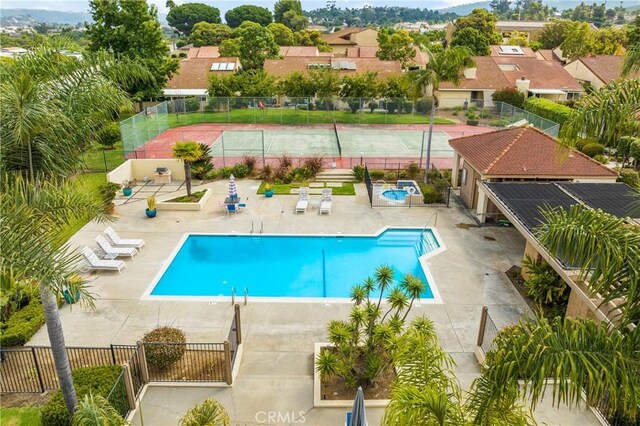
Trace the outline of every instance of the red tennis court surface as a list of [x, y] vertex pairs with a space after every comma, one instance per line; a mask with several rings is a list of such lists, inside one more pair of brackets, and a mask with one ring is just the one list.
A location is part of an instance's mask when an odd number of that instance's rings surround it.
[[[333, 124], [292, 125], [264, 124], [238, 124], [206, 123], [179, 127], [170, 129], [155, 137], [133, 152], [127, 154], [127, 158], [172, 158], [172, 148], [176, 142], [186, 140], [196, 141], [212, 146], [218, 142], [223, 132], [244, 130], [276, 132], [280, 130], [290, 132], [298, 130], [307, 132], [314, 129], [325, 131], [333, 129]], [[420, 158], [419, 150], [412, 156], [372, 156], [363, 151], [362, 156], [354, 156], [324, 155], [325, 167], [350, 168], [357, 164], [365, 163], [371, 168], [393, 169], [397, 167], [403, 167], [412, 162], [417, 162]], [[343, 131], [357, 132], [359, 129], [389, 131], [428, 131], [430, 126], [423, 124], [384, 124], [350, 125], [337, 125], [338, 132]], [[434, 132], [445, 132], [450, 138], [454, 138], [484, 133], [495, 130], [491, 128], [461, 124], [438, 124], [434, 126]], [[216, 167], [227, 166], [242, 162], [243, 156], [214, 156], [212, 161]], [[451, 169], [452, 158], [435, 155], [432, 155], [432, 162], [437, 168], [446, 169]], [[266, 153], [265, 162], [273, 164], [277, 162], [278, 156]], [[306, 156], [292, 157], [294, 167], [300, 165]], [[253, 155], [260, 158], [262, 155]]]

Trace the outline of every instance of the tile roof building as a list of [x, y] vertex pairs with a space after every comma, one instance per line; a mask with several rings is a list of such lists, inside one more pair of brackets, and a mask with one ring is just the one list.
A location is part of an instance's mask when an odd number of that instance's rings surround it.
[[179, 70], [167, 83], [163, 91], [164, 95], [170, 97], [199, 96], [206, 96], [209, 86], [209, 77], [212, 75], [229, 75], [241, 67], [238, 57], [218, 57], [213, 58], [207, 57], [200, 58], [196, 57], [181, 60]]
[[347, 27], [332, 33], [322, 34], [322, 38], [326, 41], [333, 50], [334, 53], [341, 54], [346, 54], [349, 47], [378, 47], [377, 30], [369, 28]]
[[[547, 134], [531, 126], [511, 128], [477, 135], [451, 139], [448, 144], [454, 149], [452, 184], [456, 188], [460, 182], [460, 196], [469, 208], [488, 208], [488, 212], [493, 211], [483, 203], [487, 201], [478, 190], [476, 182], [483, 181], [493, 182], [514, 181], [560, 181], [583, 182], [615, 182], [618, 176], [616, 172], [578, 151], [563, 145]], [[462, 158], [462, 168], [459, 167]]]
[[582, 86], [566, 71], [558, 61], [532, 51], [531, 49], [514, 46], [492, 46], [492, 56], [485, 56], [473, 57], [475, 67], [464, 70], [462, 77], [458, 85], [448, 82], [442, 82], [439, 88], [441, 107], [463, 106], [465, 101], [472, 104], [476, 104], [480, 107], [493, 105], [491, 95], [497, 90], [505, 88], [516, 88], [528, 96], [535, 96], [547, 98], [556, 101], [564, 100], [579, 96], [583, 90]]
[[[597, 90], [609, 83], [619, 78], [625, 56], [615, 55], [591, 55], [593, 56], [584, 57], [577, 59], [564, 66], [564, 69], [574, 78], [580, 82], [588, 83]], [[640, 78], [640, 71], [628, 77], [633, 78]]]
[[277, 77], [284, 77], [296, 71], [307, 72], [313, 69], [330, 68], [338, 71], [340, 75], [349, 75], [358, 73], [371, 72], [377, 73], [379, 78], [385, 79], [392, 75], [399, 75], [403, 72], [399, 61], [383, 61], [375, 57], [371, 58], [351, 57], [334, 58], [330, 57], [297, 57], [289, 56], [281, 59], [266, 59], [264, 65], [264, 70], [268, 73]]

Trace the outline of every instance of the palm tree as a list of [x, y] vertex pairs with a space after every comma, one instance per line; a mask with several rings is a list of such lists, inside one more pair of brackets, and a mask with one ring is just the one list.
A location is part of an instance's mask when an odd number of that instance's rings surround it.
[[537, 230], [538, 240], [555, 256], [560, 257], [570, 265], [578, 265], [580, 269], [579, 280], [586, 282], [592, 293], [603, 296], [603, 305], [614, 300], [620, 309], [613, 312], [611, 319], [623, 327], [640, 317], [640, 271], [638, 267], [640, 256], [640, 227], [627, 224], [624, 220], [601, 211], [586, 208], [581, 205], [574, 205], [567, 211], [560, 209], [543, 211], [544, 222]]
[[[472, 53], [467, 47], [461, 46], [455, 46], [444, 50], [440, 53], [434, 54], [428, 51], [429, 61], [424, 70], [418, 70], [413, 72], [413, 82], [411, 86], [412, 96], [415, 99], [423, 95], [428, 86], [432, 86], [433, 94], [436, 99], [440, 82], [445, 81], [451, 82], [455, 85], [460, 84], [461, 72], [465, 67], [473, 66]], [[434, 102], [433, 106], [437, 105]]]
[[199, 159], [203, 155], [200, 145], [194, 141], [182, 141], [175, 144], [173, 148], [173, 157], [182, 161], [183, 161], [185, 174], [185, 182], [188, 196], [191, 197], [191, 164]]
[[119, 426], [128, 424], [109, 402], [102, 396], [95, 396], [91, 393], [84, 397], [83, 401], [80, 402], [73, 415], [72, 422], [72, 426]]
[[[124, 64], [106, 52], [84, 57], [83, 62], [63, 55], [59, 51], [68, 47], [70, 42], [63, 40], [52, 44], [47, 44], [16, 60], [0, 65], [0, 104], [0, 135], [3, 153], [0, 157], [2, 226], [0, 232], [2, 255], [0, 262], [0, 277], [3, 281], [28, 280], [38, 283], [57, 374], [70, 418], [77, 403], [55, 296], [60, 296], [74, 273], [76, 257], [69, 254], [68, 246], [59, 247], [58, 235], [62, 227], [76, 219], [103, 218], [103, 206], [95, 198], [62, 180], [78, 170], [81, 165], [79, 155], [89, 146], [106, 119], [110, 119], [124, 107], [131, 107], [121, 86], [130, 81], [147, 77], [148, 73], [132, 64]], [[91, 296], [83, 288], [83, 301], [91, 303]]]
[[621, 136], [640, 134], [640, 78], [633, 79], [623, 79], [611, 82], [597, 91], [580, 99], [574, 111], [562, 127], [560, 135], [567, 143], [574, 144], [576, 140], [586, 136], [595, 137], [603, 141], [609, 146], [616, 146]]
[[[4, 174], [0, 196], [0, 247], [2, 254], [0, 261], [0, 280], [5, 281], [17, 281], [26, 279], [38, 283], [56, 370], [70, 418], [77, 403], [58, 309], [56, 295], [61, 295], [69, 282], [75, 278], [75, 265], [78, 259], [66, 245], [58, 248], [58, 235], [62, 227], [76, 220], [91, 218], [104, 219], [102, 202], [76, 186], [63, 181], [40, 180], [36, 174], [34, 181], [15, 174]], [[79, 289], [84, 296], [80, 300], [90, 304], [93, 299], [81, 285]]]
[[635, 73], [640, 72], [640, 41], [628, 50], [623, 65], [621, 72], [621, 77], [626, 77], [631, 74]]
[[189, 410], [180, 421], [180, 426], [228, 426], [231, 422], [228, 414], [224, 407], [218, 401], [211, 399], [205, 399], [202, 403], [198, 404]]
[[[584, 319], [558, 318], [550, 322], [543, 318], [528, 318], [513, 327], [502, 330], [493, 342], [494, 349], [487, 354], [487, 360], [480, 378], [474, 381], [467, 407], [474, 424], [490, 425], [490, 411], [500, 404], [515, 402], [526, 396], [530, 397], [532, 410], [545, 394], [546, 387], [551, 385], [554, 405], [564, 403], [572, 406], [578, 404], [584, 391], [587, 403], [593, 404], [606, 399], [611, 411], [621, 411], [634, 420], [638, 410], [640, 382], [639, 368], [640, 331], [637, 327], [633, 330], [609, 329], [606, 324]], [[519, 380], [525, 381], [523, 385], [519, 385]]]

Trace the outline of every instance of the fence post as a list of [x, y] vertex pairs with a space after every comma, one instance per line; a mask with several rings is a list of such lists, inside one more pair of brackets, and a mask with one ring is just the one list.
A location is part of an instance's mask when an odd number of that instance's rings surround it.
[[482, 342], [483, 342], [486, 325], [487, 320], [488, 308], [485, 304], [482, 309], [481, 315], [480, 324], [477, 341], [477, 346], [482, 346]]
[[135, 394], [130, 368], [128, 363], [124, 363], [122, 366], [123, 370], [123, 376], [125, 387], [126, 392], [130, 410], [134, 410], [136, 407]]
[[233, 381], [232, 374], [232, 362], [230, 350], [230, 345], [228, 341], [224, 342], [225, 365], [225, 374], [226, 384], [231, 385]]
[[115, 355], [114, 346], [113, 344], [110, 344], [110, 348], [111, 352], [112, 360], [113, 365], [116, 365], [116, 359]]
[[140, 340], [135, 344], [137, 344], [137, 354], [141, 372], [143, 383], [149, 383], [149, 375], [144, 344]]
[[44, 383], [41, 372], [37, 357], [35, 352], [35, 348], [31, 346], [31, 351], [34, 363], [38, 378], [42, 394], [43, 393], [45, 392], [45, 388]]
[[240, 316], [240, 307], [237, 303], [234, 307], [235, 312], [235, 316], [234, 320], [236, 325], [236, 340], [238, 344], [242, 343], [241, 325]]

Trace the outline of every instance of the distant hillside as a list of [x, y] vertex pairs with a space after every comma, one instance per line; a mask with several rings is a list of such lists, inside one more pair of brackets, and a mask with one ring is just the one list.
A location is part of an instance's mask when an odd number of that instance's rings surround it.
[[84, 12], [68, 12], [51, 10], [35, 9], [1, 9], [0, 12], [3, 21], [8, 21], [8, 18], [14, 17], [21, 18], [20, 20], [29, 20], [25, 19], [28, 15], [35, 22], [47, 23], [70, 24], [74, 25], [80, 22], [91, 21], [91, 14]]
[[[473, 9], [480, 8], [484, 8], [490, 10], [490, 1], [482, 1], [480, 2], [470, 3], [457, 6], [440, 9], [443, 12], [451, 12], [460, 15], [468, 15]], [[562, 11], [566, 9], [574, 8], [582, 2], [582, 0], [543, 0], [543, 3], [549, 6], [554, 7], [559, 11]], [[630, 1], [626, 1], [622, 4], [630, 11], [640, 9], [640, 5], [636, 5], [634, 0]], [[584, 3], [590, 4], [594, 2], [600, 4], [605, 0], [589, 0]], [[618, 6], [618, 3], [609, 2], [608, 7]], [[512, 3], [512, 8], [514, 7]]]

